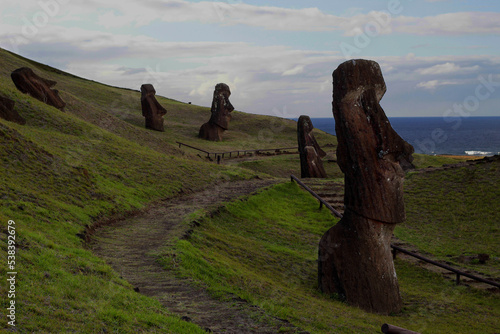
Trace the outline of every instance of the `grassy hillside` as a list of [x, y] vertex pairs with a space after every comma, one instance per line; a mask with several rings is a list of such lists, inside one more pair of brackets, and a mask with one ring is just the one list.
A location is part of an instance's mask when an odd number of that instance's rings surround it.
[[[1, 230], [2, 263], [7, 264], [7, 224], [9, 220], [15, 221], [17, 250], [15, 270], [20, 274], [16, 292], [17, 321], [23, 331], [40, 330], [50, 332], [81, 331], [91, 333], [103, 331], [121, 333], [138, 330], [161, 329], [184, 333], [187, 327], [196, 332], [196, 327], [169, 316], [159, 303], [139, 295], [101, 260], [86, 250], [79, 234], [96, 221], [144, 207], [149, 202], [170, 197], [180, 192], [188, 192], [225, 180], [250, 178], [256, 175], [251, 171], [217, 165], [184, 153], [175, 146], [175, 139], [205, 145], [196, 138], [198, 125], [208, 119], [209, 109], [160, 98], [161, 103], [169, 110], [166, 133], [144, 130], [140, 106], [140, 92], [111, 87], [75, 77], [0, 50], [0, 93], [16, 101], [16, 109], [27, 121], [25, 127], [0, 119], [0, 153], [1, 169], [0, 188], [1, 208], [0, 212]], [[38, 75], [58, 82], [56, 87], [67, 104], [64, 113], [18, 91], [10, 79], [10, 71], [23, 66], [31, 66]], [[2, 270], [1, 296], [7, 296], [7, 284]], [[264, 117], [258, 118], [248, 128], [257, 128]], [[246, 142], [245, 133], [241, 133], [237, 145]], [[7, 307], [8, 299], [1, 298], [1, 308]], [[0, 323], [5, 328], [7, 319], [2, 316]], [[272, 145], [285, 143], [270, 141]]]
[[[179, 141], [210, 151], [226, 151], [238, 149], [260, 149], [296, 146], [296, 122], [273, 117], [252, 115], [236, 111], [222, 142], [207, 142], [197, 138], [198, 129], [210, 116], [209, 108], [187, 104], [162, 97], [156, 97], [169, 112], [165, 117], [165, 133], [145, 130], [138, 91], [117, 88], [82, 79], [21, 57], [0, 49], [0, 93], [16, 101], [16, 109], [28, 122], [23, 126], [0, 119], [0, 240], [3, 268], [7, 268], [8, 221], [14, 222], [17, 248], [15, 269], [18, 273], [16, 285], [16, 321], [20, 333], [37, 332], [127, 333], [138, 332], [201, 333], [201, 329], [170, 314], [156, 301], [139, 294], [101, 259], [90, 252], [81, 238], [86, 227], [94, 223], [143, 209], [149, 203], [213, 185], [225, 180], [289, 176], [300, 173], [298, 155], [279, 155], [264, 159], [244, 158], [228, 160], [219, 165], [198, 156], [196, 151], [178, 147], [174, 142]], [[222, 265], [205, 259], [183, 273], [198, 276], [196, 266], [203, 265], [211, 280], [220, 277], [227, 284], [216, 286], [206, 282], [217, 295], [232, 291], [276, 314], [307, 328], [324, 332], [333, 325], [353, 332], [375, 328], [382, 320], [314, 293], [314, 248], [323, 229], [333, 223], [329, 215], [308, 209], [309, 196], [288, 185], [273, 191], [269, 205], [249, 216], [249, 207], [232, 206], [193, 236], [193, 242], [182, 241], [177, 248], [187, 259], [212, 245], [225, 244], [206, 253], [216, 259], [216, 250], [234, 249], [236, 258], [224, 258]], [[452, 307], [454, 300], [463, 299], [473, 305], [486, 304], [485, 318], [498, 315], [498, 300], [487, 295], [458, 290], [416, 268], [408, 266], [408, 276], [426, 279], [432, 289], [423, 291], [416, 282], [406, 284], [405, 290], [411, 301], [405, 313], [398, 318], [404, 324], [421, 321], [442, 308]], [[24, 66], [31, 67], [40, 76], [57, 81], [56, 88], [67, 105], [63, 112], [19, 92], [9, 77], [13, 70]], [[303, 297], [315, 304], [315, 298], [320, 301], [321, 314], [298, 313], [293, 309]], [[240, 260], [251, 244], [258, 252], [256, 260], [244, 257], [244, 270], [236, 275], [226, 266]], [[0, 307], [5, 310], [8, 305], [8, 286], [2, 269], [0, 288]], [[415, 228], [410, 224], [400, 231], [412, 242], [424, 248], [426, 240], [410, 234]], [[316, 137], [320, 145], [336, 144], [336, 138], [316, 129]], [[241, 214], [244, 225], [238, 233], [224, 224]], [[340, 178], [341, 174], [336, 164], [325, 162], [330, 178]], [[440, 165], [444, 160], [431, 161], [427, 156], [419, 156], [419, 166]], [[289, 271], [277, 272], [267, 264], [287, 263]], [[475, 305], [468, 313], [459, 305], [459, 316], [480, 313]], [[410, 193], [417, 198], [427, 196], [417, 185]], [[458, 297], [451, 300], [435, 291], [449, 292]], [[280, 295], [271, 292], [272, 301], [261, 297], [276, 288]], [[0, 317], [0, 328], [7, 328], [7, 318]], [[334, 159], [334, 146], [327, 149], [330, 158]], [[235, 240], [230, 243], [222, 241], [226, 236]], [[290, 295], [281, 295], [282, 288]], [[278, 206], [290, 208], [277, 211]], [[433, 230], [421, 230], [430, 234]]]
[[[500, 230], [498, 205], [500, 198], [500, 160], [494, 163], [483, 164], [431, 173], [413, 174], [408, 175], [405, 185], [405, 192], [407, 216], [407, 221], [397, 226], [395, 235], [402, 240], [452, 265], [477, 271], [496, 278], [500, 277]], [[478, 260], [478, 254], [487, 254], [490, 259], [482, 265]]]
[[[378, 333], [383, 323], [389, 323], [423, 333], [496, 333], [500, 325], [500, 299], [498, 295], [454, 285], [452, 281], [446, 281], [438, 274], [431, 273], [398, 259], [395, 263], [405, 308], [400, 314], [389, 316], [370, 314], [319, 293], [317, 289], [317, 250], [319, 240], [325, 231], [338, 221], [325, 209], [320, 211], [316, 200], [290, 181], [254, 196], [247, 201], [231, 203], [216, 215], [209, 215], [203, 220], [197, 220], [201, 225], [189, 240], [180, 240], [176, 246], [182, 260], [170, 261], [171, 257], [167, 253], [163, 260], [185, 277], [194, 277], [202, 284], [208, 287], [213, 294], [222, 298], [230, 292], [250, 301], [278, 317], [283, 318], [312, 333]], [[494, 205], [490, 206], [483, 209], [499, 218]], [[456, 248], [465, 247], [467, 240], [458, 240]], [[498, 247], [498, 240], [487, 240]], [[495, 250], [492, 255], [497, 256], [499, 251]]]

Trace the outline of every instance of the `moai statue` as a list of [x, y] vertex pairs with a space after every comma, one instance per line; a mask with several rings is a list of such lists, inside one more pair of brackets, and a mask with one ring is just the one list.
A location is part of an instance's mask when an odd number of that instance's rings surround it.
[[22, 117], [20, 116], [18, 112], [14, 110], [15, 103], [16, 102], [4, 96], [0, 95], [0, 118], [4, 119], [8, 121], [14, 122], [21, 125], [25, 125], [26, 124], [26, 120]]
[[55, 89], [51, 89], [57, 82], [39, 77], [31, 68], [23, 67], [18, 69], [17, 69], [11, 73], [11, 77], [18, 90], [35, 98], [62, 111], [66, 104], [59, 96], [59, 92]]
[[319, 146], [314, 136], [313, 131], [314, 128], [309, 116], [302, 115], [299, 118], [297, 125], [298, 143], [300, 156], [301, 172], [301, 178], [326, 178], [326, 175], [321, 158], [323, 158], [326, 154]]
[[319, 264], [318, 273], [319, 287], [323, 292], [331, 294], [336, 293], [350, 304], [371, 312], [386, 314], [400, 311], [402, 302], [390, 247], [391, 239], [395, 225], [405, 220], [405, 213], [403, 197], [403, 183], [404, 173], [399, 161], [412, 161], [413, 147], [402, 139], [394, 130], [379, 103], [386, 91], [386, 86], [379, 66], [375, 61], [361, 60], [351, 60], [340, 65], [333, 73], [333, 112], [335, 119], [338, 142], [337, 155], [338, 163], [345, 176], [345, 212], [343, 218], [333, 227], [324, 234], [319, 245]]
[[211, 117], [209, 121], [201, 126], [199, 133], [200, 138], [212, 141], [221, 141], [223, 132], [228, 129], [228, 125], [231, 118], [231, 113], [234, 109], [234, 108], [229, 100], [231, 94], [229, 86], [223, 83], [219, 83], [215, 87], [215, 89], [211, 109]]
[[145, 128], [164, 132], [164, 121], [163, 117], [167, 112], [167, 110], [161, 106], [155, 97], [156, 92], [152, 84], [143, 84], [141, 87], [141, 99], [142, 113], [145, 118]]

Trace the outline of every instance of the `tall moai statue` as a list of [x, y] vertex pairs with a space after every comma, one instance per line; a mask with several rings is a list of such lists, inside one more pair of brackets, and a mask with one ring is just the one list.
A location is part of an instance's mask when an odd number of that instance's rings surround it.
[[145, 128], [158, 131], [164, 131], [164, 121], [163, 117], [167, 112], [167, 110], [161, 106], [155, 97], [156, 92], [152, 84], [143, 84], [141, 87], [141, 100], [142, 114], [145, 118]]
[[340, 65], [333, 73], [333, 113], [335, 118], [338, 143], [337, 154], [338, 164], [345, 175], [344, 216], [336, 225], [326, 232], [320, 240], [318, 278], [320, 289], [326, 293], [336, 293], [349, 303], [368, 311], [383, 314], [400, 311], [402, 303], [390, 245], [395, 225], [405, 220], [405, 213], [403, 197], [403, 185], [404, 173], [399, 161], [412, 162], [413, 147], [402, 139], [394, 130], [379, 103], [386, 91], [386, 86], [379, 66], [375, 61], [361, 60], [351, 60]]
[[234, 108], [229, 100], [231, 93], [229, 86], [223, 83], [218, 83], [215, 87], [211, 109], [211, 117], [208, 122], [202, 125], [199, 131], [199, 136], [200, 138], [212, 141], [221, 141], [223, 132], [228, 129], [229, 122], [231, 118], [231, 113], [234, 109]]
[[315, 138], [313, 132], [314, 128], [309, 116], [302, 115], [300, 116], [297, 124], [298, 144], [300, 156], [301, 172], [301, 178], [326, 178], [326, 175], [321, 158], [323, 158], [326, 154], [320, 147]]

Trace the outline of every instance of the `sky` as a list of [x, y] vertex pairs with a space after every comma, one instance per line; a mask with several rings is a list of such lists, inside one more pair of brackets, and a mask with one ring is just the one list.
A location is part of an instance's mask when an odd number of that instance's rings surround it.
[[380, 64], [388, 89], [380, 103], [389, 117], [414, 117], [433, 116], [447, 119], [477, 116], [500, 116], [500, 0], [353, 0], [347, 1], [325, 0], [255, 0], [196, 1], [190, 0], [0, 0], [0, 47], [37, 61], [85, 78], [116, 86], [139, 90], [143, 83], [152, 83], [158, 94], [177, 100], [210, 107], [215, 85], [221, 82], [228, 84], [231, 89], [231, 102], [238, 111], [290, 118], [306, 115], [313, 117], [332, 117], [332, 73], [341, 63], [350, 59], [371, 59]]

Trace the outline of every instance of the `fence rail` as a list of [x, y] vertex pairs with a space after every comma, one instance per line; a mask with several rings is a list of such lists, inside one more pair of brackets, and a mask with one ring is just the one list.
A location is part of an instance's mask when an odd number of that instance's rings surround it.
[[207, 155], [207, 158], [211, 159], [212, 154], [214, 158], [219, 164], [221, 158], [225, 158], [227, 156], [231, 159], [233, 155], [239, 158], [240, 154], [245, 155], [249, 153], [253, 153], [258, 154], [262, 152], [270, 151], [279, 152], [293, 150], [297, 150], [298, 152], [298, 147], [278, 148], [264, 149], [244, 150], [240, 150], [221, 152], [211, 152], [180, 142], [176, 141], [180, 148], [184, 146], [200, 151]]
[[385, 323], [385, 324], [382, 325], [381, 329], [382, 333], [389, 334], [421, 334], [404, 328], [399, 327]]
[[458, 285], [460, 282], [460, 276], [464, 276], [486, 284], [488, 284], [500, 288], [500, 283], [499, 283], [482, 278], [459, 270], [449, 266], [432, 260], [411, 252], [400, 247], [395, 245], [390, 244], [393, 249], [393, 256], [396, 257], [396, 252], [401, 252], [418, 259], [450, 271], [456, 274], [456, 284]]
[[342, 214], [336, 210], [328, 203], [311, 189], [306, 185], [299, 179], [293, 175], [291, 175], [291, 181], [295, 181], [296, 182], [306, 190], [314, 197], [320, 202], [320, 207], [321, 209], [322, 205], [326, 206], [336, 217], [341, 218], [342, 218]]
[[[460, 276], [464, 276], [480, 282], [500, 288], [500, 283], [499, 283], [482, 278], [475, 275], [464, 272], [449, 266], [432, 260], [411, 252], [400, 247], [395, 245], [391, 244], [391, 248], [393, 249], [393, 257], [396, 257], [397, 252], [401, 252], [408, 255], [423, 261], [442, 268], [452, 272], [456, 274], [456, 284], [458, 285], [460, 282]], [[317, 199], [320, 201], [320, 208], [324, 205], [337, 217], [341, 218], [344, 216], [337, 211], [323, 199], [318, 195], [311, 189], [296, 177], [293, 175], [291, 175], [291, 182], [295, 181]]]

